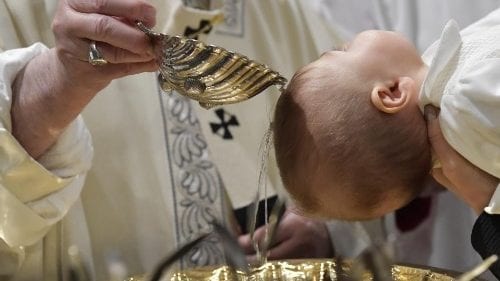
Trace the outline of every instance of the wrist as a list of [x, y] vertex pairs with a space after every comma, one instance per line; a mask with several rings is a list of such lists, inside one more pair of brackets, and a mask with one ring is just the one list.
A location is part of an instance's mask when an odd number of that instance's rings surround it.
[[97, 92], [94, 86], [84, 87], [82, 82], [72, 80], [69, 72], [56, 56], [54, 48], [41, 53], [30, 61], [23, 70], [18, 73], [12, 88], [12, 105], [11, 110], [12, 134], [31, 156], [36, 159], [46, 151], [57, 139], [64, 130], [78, 115]]
[[491, 178], [487, 178], [482, 181], [478, 181], [476, 185], [475, 185], [473, 189], [461, 190], [456, 191], [460, 197], [462, 197], [465, 202], [478, 214], [482, 213], [484, 210], [484, 208], [488, 206], [498, 185], [498, 180], [492, 176]]

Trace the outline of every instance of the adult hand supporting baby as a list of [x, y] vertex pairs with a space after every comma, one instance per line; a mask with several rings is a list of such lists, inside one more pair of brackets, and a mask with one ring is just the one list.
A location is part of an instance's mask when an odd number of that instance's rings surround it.
[[425, 118], [427, 122], [429, 140], [434, 153], [441, 164], [441, 168], [433, 168], [431, 172], [434, 179], [449, 190], [454, 193], [479, 214], [483, 212], [483, 210], [488, 204], [498, 184], [498, 179], [475, 166], [458, 153], [448, 144], [443, 135], [440, 126], [438, 116], [440, 110], [430, 105], [426, 105], [424, 112]]
[[[333, 251], [332, 245], [327, 228], [324, 222], [318, 221], [298, 215], [288, 209], [279, 223], [275, 237], [275, 243], [268, 252], [268, 259], [272, 260], [279, 259], [306, 258], [318, 258], [333, 257]], [[251, 263], [256, 261], [256, 255], [249, 234], [239, 236], [238, 241], [240, 245], [244, 250], [247, 255], [247, 260]], [[254, 235], [256, 240], [262, 243], [266, 235], [265, 225], [256, 230]]]

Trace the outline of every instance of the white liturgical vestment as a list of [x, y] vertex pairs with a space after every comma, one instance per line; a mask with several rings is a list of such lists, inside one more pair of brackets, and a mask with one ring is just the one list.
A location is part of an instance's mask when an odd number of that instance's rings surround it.
[[[439, 120], [444, 137], [453, 148], [474, 165], [500, 179], [500, 40], [500, 10], [496, 10], [474, 24], [460, 32], [458, 26], [454, 21], [450, 21], [446, 26], [439, 41], [432, 45], [423, 55], [423, 59], [429, 66], [429, 70], [421, 89], [420, 98], [421, 110], [427, 104], [432, 104], [440, 108]], [[485, 211], [492, 214], [500, 214], [500, 195], [497, 189]]]
[[[128, 275], [150, 272], [165, 255], [199, 234], [207, 222], [223, 219], [228, 214], [225, 190], [229, 191], [230, 202], [237, 208], [249, 203], [255, 194], [259, 167], [258, 146], [268, 127], [277, 93], [263, 93], [244, 104], [208, 110], [201, 109], [199, 105], [176, 95], [168, 95], [159, 90], [155, 73], [146, 73], [115, 80], [94, 98], [82, 114], [87, 127], [78, 119], [72, 123], [54, 146], [38, 161], [30, 158], [10, 133], [11, 86], [16, 76], [31, 59], [45, 49], [41, 42], [50, 47], [54, 44], [49, 25], [58, 1], [54, 0], [0, 0], [0, 50], [7, 51], [0, 54], [0, 280], [68, 280], [68, 246], [77, 245], [81, 252], [81, 256], [95, 280], [109, 280], [109, 264], [116, 259], [126, 265]], [[323, 52], [335, 45], [335, 35], [328, 33], [318, 17], [309, 11], [311, 0], [272, 1], [226, 0], [220, 9], [211, 11], [200, 10], [183, 6], [180, 0], [150, 0], [157, 10], [157, 25], [154, 30], [174, 35], [181, 35], [187, 32], [200, 32], [199, 38], [222, 46], [268, 64], [289, 78], [298, 67], [315, 59]], [[217, 240], [211, 239], [182, 259], [186, 266], [219, 263], [223, 257]], [[226, 126], [225, 131], [212, 129], [210, 123]], [[227, 124], [234, 114], [238, 120], [238, 126]], [[225, 21], [214, 24], [223, 12]], [[275, 176], [268, 185], [280, 182]], [[230, 134], [232, 138], [220, 138]]]

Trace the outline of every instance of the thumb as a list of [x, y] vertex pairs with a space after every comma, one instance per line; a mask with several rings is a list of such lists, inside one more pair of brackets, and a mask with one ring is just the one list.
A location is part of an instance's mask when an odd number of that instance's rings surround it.
[[444, 187], [451, 190], [455, 189], [454, 185], [451, 182], [443, 173], [442, 169], [440, 168], [433, 168], [431, 172], [433, 178], [440, 184]]
[[245, 253], [246, 254], [250, 254], [255, 252], [253, 248], [252, 239], [251, 241], [250, 234], [243, 234], [245, 235], [240, 235], [237, 240], [239, 245], [243, 250]]
[[443, 160], [449, 157], [454, 154], [453, 150], [445, 140], [440, 127], [438, 116], [439, 110], [435, 107], [431, 105], [426, 105], [424, 109], [424, 115], [427, 122], [428, 137], [432, 148], [436, 155], [439, 160]]
[[438, 109], [435, 107], [431, 105], [426, 105], [424, 108], [424, 116], [427, 123], [428, 137], [430, 141], [432, 146], [434, 146], [434, 142], [438, 142], [442, 139], [442, 135], [439, 123], [439, 119], [437, 118], [438, 114]]

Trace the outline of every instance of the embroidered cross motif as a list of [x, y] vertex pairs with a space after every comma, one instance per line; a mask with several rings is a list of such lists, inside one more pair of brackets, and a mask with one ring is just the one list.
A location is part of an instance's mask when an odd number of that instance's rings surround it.
[[233, 139], [233, 136], [230, 130], [230, 126], [239, 126], [239, 123], [235, 115], [230, 114], [227, 112], [222, 108], [215, 110], [216, 115], [217, 115], [220, 120], [220, 123], [209, 122], [213, 133], [220, 136], [224, 139], [229, 140]]
[[202, 33], [207, 34], [212, 30], [212, 24], [207, 20], [201, 20], [199, 24], [198, 28], [192, 28], [188, 26], [185, 30], [184, 32], [184, 36], [188, 38], [194, 39], [198, 39], [198, 35]]

